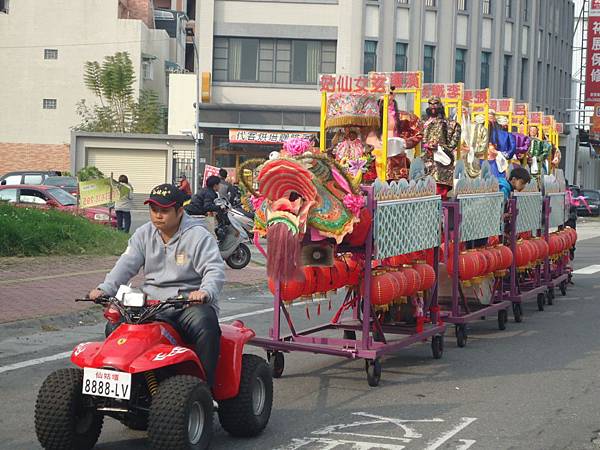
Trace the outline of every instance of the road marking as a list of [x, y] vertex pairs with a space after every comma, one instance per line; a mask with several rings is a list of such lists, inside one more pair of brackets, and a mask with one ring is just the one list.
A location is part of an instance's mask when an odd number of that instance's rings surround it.
[[578, 275], [587, 275], [594, 274], [598, 272], [600, 272], [600, 265], [591, 265], [574, 271], [571, 273]]
[[92, 274], [105, 273], [111, 269], [100, 269], [96, 270], [66, 273], [53, 275], [42, 276], [26, 278], [6, 280], [0, 281], [0, 285], [5, 285], [9, 284], [22, 283], [55, 279], [60, 278], [65, 278], [82, 275], [88, 275]]
[[[6, 372], [20, 369], [49, 362], [67, 358], [71, 355], [72, 351], [68, 351], [40, 358], [37, 358], [3, 366], [0, 366], [0, 374]], [[262, 314], [273, 311], [273, 308], [266, 308], [260, 310], [223, 317], [218, 321], [221, 323], [235, 320], [241, 318]]]
[[468, 426], [472, 423], [478, 419], [475, 418], [464, 417], [458, 425], [435, 440], [428, 443], [428, 446], [423, 450], [434, 450], [438, 448], [459, 432]]
[[0, 366], [0, 373], [2, 373], [27, 367], [42, 364], [48, 362], [66, 358], [70, 356], [72, 352], [68, 351], [57, 354], [25, 361], [4, 366]]
[[469, 449], [472, 445], [476, 443], [476, 440], [468, 439], [460, 439], [459, 442], [463, 443], [455, 449], [458, 450], [465, 450]]

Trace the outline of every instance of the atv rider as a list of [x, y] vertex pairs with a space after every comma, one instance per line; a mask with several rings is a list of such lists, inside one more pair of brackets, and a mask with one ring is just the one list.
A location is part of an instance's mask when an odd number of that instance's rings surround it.
[[209, 386], [213, 385], [219, 353], [221, 331], [218, 320], [218, 298], [223, 286], [225, 276], [224, 265], [216, 241], [200, 222], [191, 218], [183, 210], [184, 195], [175, 185], [163, 184], [153, 189], [144, 204], [149, 204], [151, 221], [139, 227], [129, 240], [127, 248], [103, 282], [88, 295], [92, 300], [104, 296], [115, 296], [120, 285], [125, 284], [143, 268], [144, 281], [140, 289], [152, 299], [163, 300], [187, 293], [189, 300], [200, 302], [181, 310], [172, 308], [160, 313], [156, 318], [170, 323], [179, 331], [186, 342], [192, 343], [205, 371]]

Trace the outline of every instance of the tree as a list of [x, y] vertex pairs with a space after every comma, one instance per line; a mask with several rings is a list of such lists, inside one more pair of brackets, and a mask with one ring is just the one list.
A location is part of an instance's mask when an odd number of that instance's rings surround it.
[[86, 181], [94, 179], [99, 179], [104, 178], [104, 174], [100, 170], [94, 166], [87, 166], [77, 171], [77, 178], [81, 181]]
[[164, 132], [165, 125], [163, 106], [159, 103], [157, 94], [151, 90], [141, 90], [138, 99], [135, 98], [133, 85], [136, 80], [132, 62], [127, 52], [118, 52], [114, 55], [107, 56], [101, 64], [96, 61], [87, 61], [84, 66], [84, 82], [86, 86], [98, 99], [98, 104], [90, 106], [82, 99], [77, 103], [76, 111], [81, 120], [79, 125], [74, 128], [80, 131], [112, 132], [131, 133], [159, 133]]

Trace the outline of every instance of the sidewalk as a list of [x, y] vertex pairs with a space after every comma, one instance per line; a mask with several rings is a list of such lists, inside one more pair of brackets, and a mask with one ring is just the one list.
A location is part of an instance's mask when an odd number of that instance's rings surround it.
[[[105, 275], [112, 267], [117, 257], [64, 256], [62, 257], [0, 258], [0, 324], [29, 319], [36, 319], [82, 312], [95, 306], [89, 303], [75, 303], [73, 299], [83, 297], [103, 280]], [[226, 269], [226, 290], [260, 285], [266, 282], [265, 267], [252, 261], [246, 268], [239, 270]], [[141, 281], [139, 274], [134, 280], [134, 284]]]

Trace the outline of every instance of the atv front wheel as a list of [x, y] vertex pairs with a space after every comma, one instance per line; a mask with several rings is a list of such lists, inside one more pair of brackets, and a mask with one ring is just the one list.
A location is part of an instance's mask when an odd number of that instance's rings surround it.
[[82, 391], [83, 370], [74, 368], [56, 370], [46, 378], [39, 391], [35, 408], [35, 428], [38, 439], [44, 449], [67, 450], [92, 449], [95, 445], [101, 432], [104, 417], [96, 412], [92, 407], [84, 407]]
[[272, 408], [273, 394], [272, 369], [264, 359], [256, 355], [244, 354], [242, 358], [242, 369], [239, 391], [236, 397], [219, 402], [218, 414], [221, 425], [229, 434], [238, 437], [249, 437], [258, 435], [266, 426], [269, 420]]
[[150, 408], [148, 424], [148, 436], [152, 449], [180, 449], [199, 450], [208, 448], [212, 437], [213, 429], [213, 415], [214, 411], [212, 397], [209, 387], [199, 378], [187, 375], [176, 375], [161, 382], [158, 391], [152, 400], [152, 404]]

